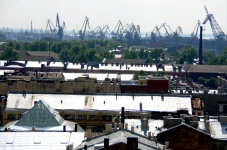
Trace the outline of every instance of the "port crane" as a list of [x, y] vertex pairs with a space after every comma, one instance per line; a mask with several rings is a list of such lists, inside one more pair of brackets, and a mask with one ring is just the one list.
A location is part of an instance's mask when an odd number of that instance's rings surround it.
[[[159, 28], [159, 32], [162, 27], [163, 29], [164, 27], [165, 31], [166, 38], [171, 38], [173, 32], [171, 28], [165, 23], [163, 23]], [[168, 26], [169, 32], [167, 29]]]
[[109, 26], [107, 25], [105, 26], [101, 29], [101, 31], [100, 35], [102, 39], [106, 38], [106, 36], [110, 31]]
[[158, 36], [159, 39], [160, 37], [161, 39], [161, 34], [157, 25], [151, 32], [151, 39], [152, 41], [156, 41]]
[[91, 31], [90, 32], [90, 37], [93, 38], [97, 38], [99, 35], [101, 31], [101, 30], [100, 26], [97, 26], [96, 28]]
[[204, 8], [205, 6], [205, 10], [207, 14], [207, 15], [205, 19], [202, 24], [206, 24], [208, 20], [210, 23], [210, 24], [213, 34], [214, 38], [216, 42], [215, 45], [216, 43], [216, 49], [217, 53], [221, 53], [219, 52], [223, 51], [224, 47], [227, 46], [226, 41], [227, 36], [225, 34], [222, 30], [221, 28], [214, 17], [213, 14], [209, 14], [207, 9], [205, 5]]
[[200, 26], [201, 22], [200, 24], [200, 20], [198, 20], [194, 29], [192, 33], [191, 32], [191, 37], [197, 37], [198, 30]]
[[84, 40], [87, 27], [88, 27], [89, 30], [90, 28], [88, 16], [87, 18], [86, 16], [82, 27], [80, 31], [79, 32], [79, 39]]
[[140, 38], [140, 32], [139, 31], [140, 27], [138, 26], [137, 25], [137, 29], [133, 23], [127, 28], [125, 38], [128, 40], [139, 40]]
[[207, 9], [206, 6], [204, 6], [206, 11], [207, 15], [204, 21], [203, 20], [203, 24], [206, 24], [208, 20], [210, 22], [211, 30], [212, 28], [213, 35], [215, 39], [218, 39], [226, 37], [225, 33], [223, 32], [216, 20], [213, 15], [214, 14], [209, 14]]
[[111, 33], [113, 39], [122, 39], [123, 38], [123, 34], [122, 31], [124, 30], [123, 25], [121, 21], [122, 20], [119, 20], [113, 31]]
[[[57, 30], [49, 18], [47, 22], [46, 31], [47, 37], [54, 38], [56, 38], [57, 34]], [[50, 33], [49, 35], [48, 29], [49, 27]]]
[[175, 43], [175, 44], [179, 44], [178, 43], [180, 39], [180, 35], [184, 33], [183, 32], [180, 26], [178, 26], [178, 27], [175, 31], [175, 33], [174, 31], [172, 37]]
[[61, 26], [60, 24], [60, 20], [57, 12], [56, 21], [56, 26], [58, 29], [57, 33], [60, 41], [62, 41], [63, 33], [64, 33], [64, 29], [65, 27], [66, 29], [65, 24], [64, 20]]

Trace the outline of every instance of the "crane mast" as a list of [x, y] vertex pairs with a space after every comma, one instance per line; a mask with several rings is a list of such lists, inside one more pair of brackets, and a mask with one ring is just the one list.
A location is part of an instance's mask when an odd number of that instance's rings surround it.
[[63, 21], [62, 27], [60, 24], [60, 20], [57, 12], [56, 22], [56, 26], [58, 27], [58, 32], [57, 33], [60, 41], [62, 41], [63, 33], [64, 35], [65, 22]]
[[79, 32], [79, 38], [82, 40], [84, 40], [87, 27], [87, 25], [90, 30], [89, 21], [88, 17], [85, 17], [85, 19], [82, 27], [80, 31]]

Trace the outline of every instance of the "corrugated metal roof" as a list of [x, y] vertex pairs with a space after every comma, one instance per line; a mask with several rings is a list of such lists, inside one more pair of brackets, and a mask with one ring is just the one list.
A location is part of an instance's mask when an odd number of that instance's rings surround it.
[[91, 110], [111, 110], [120, 111], [122, 106], [127, 110], [131, 110], [140, 111], [140, 103], [142, 103], [142, 107], [144, 111], [160, 111], [175, 112], [182, 109], [187, 110], [191, 115], [192, 111], [191, 100], [190, 95], [184, 96], [170, 96], [168, 95], [164, 96], [164, 100], [162, 100], [161, 96], [150, 96], [146, 95], [142, 96], [138, 95], [128, 95], [118, 94], [116, 98], [116, 94], [110, 95], [89, 95], [59, 94], [31, 94], [27, 93], [25, 98], [22, 93], [9, 93], [7, 102], [6, 109], [31, 109], [34, 105], [34, 101], [44, 100], [54, 109], [65, 110], [69, 109], [74, 110], [85, 110], [85, 100], [87, 96], [92, 97], [93, 103]]
[[68, 145], [73, 144], [74, 147], [76, 147], [81, 143], [84, 138], [84, 133], [74, 132], [25, 132], [1, 132], [0, 137], [0, 150], [12, 149], [19, 150], [17, 149], [23, 150], [34, 149], [51, 150], [49, 149], [58, 150], [65, 150]]

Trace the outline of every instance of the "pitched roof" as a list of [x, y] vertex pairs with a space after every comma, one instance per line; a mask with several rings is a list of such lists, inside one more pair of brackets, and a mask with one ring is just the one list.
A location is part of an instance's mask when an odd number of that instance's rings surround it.
[[227, 66], [225, 65], [190, 65], [187, 72], [192, 72], [196, 73], [194, 72], [201, 73], [227, 73]]
[[43, 127], [60, 126], [64, 121], [64, 119], [59, 115], [57, 111], [54, 110], [44, 101], [41, 100], [35, 104], [31, 109], [24, 114], [23, 114], [21, 118], [15, 125], [20, 126], [26, 126]]
[[30, 51], [20, 50], [19, 53], [19, 60], [24, 61], [24, 60], [33, 61], [49, 61], [49, 55], [56, 60], [58, 60], [58, 54], [54, 53], [56, 52], [49, 51], [51, 52], [47, 51]]
[[118, 130], [117, 130], [100, 135], [86, 140], [81, 143], [81, 145], [76, 148], [77, 150], [81, 149], [82, 150], [84, 147], [84, 145], [87, 145], [87, 149], [94, 150], [95, 145], [97, 144], [101, 144], [104, 142], [104, 138], [109, 138], [109, 141], [110, 145], [118, 144], [119, 143], [123, 143], [127, 144], [127, 137], [133, 137], [138, 138], [138, 148], [141, 149], [158, 149], [158, 146], [162, 146], [160, 144], [156, 145], [156, 141], [153, 140], [145, 136], [143, 136], [134, 132], [129, 131], [129, 130], [124, 129], [120, 129]]
[[191, 126], [184, 123], [180, 124], [176, 126], [172, 127], [157, 134], [158, 135], [165, 133], [171, 130], [176, 129], [183, 126], [191, 129], [206, 135], [211, 136], [211, 135], [198, 129], [191, 127]]

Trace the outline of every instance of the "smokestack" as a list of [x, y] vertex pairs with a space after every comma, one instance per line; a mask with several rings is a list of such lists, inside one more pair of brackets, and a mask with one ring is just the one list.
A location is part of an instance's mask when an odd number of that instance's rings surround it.
[[76, 133], [77, 131], [77, 124], [75, 124], [75, 129], [74, 129]]
[[199, 65], [202, 65], [202, 32], [203, 28], [204, 27], [200, 26], [200, 33], [199, 46]]
[[124, 124], [125, 123], [124, 116], [124, 107], [122, 107], [121, 112], [121, 123]]
[[104, 149], [107, 150], [109, 149], [109, 138], [104, 138]]
[[142, 112], [142, 103], [140, 103], [140, 112]]

